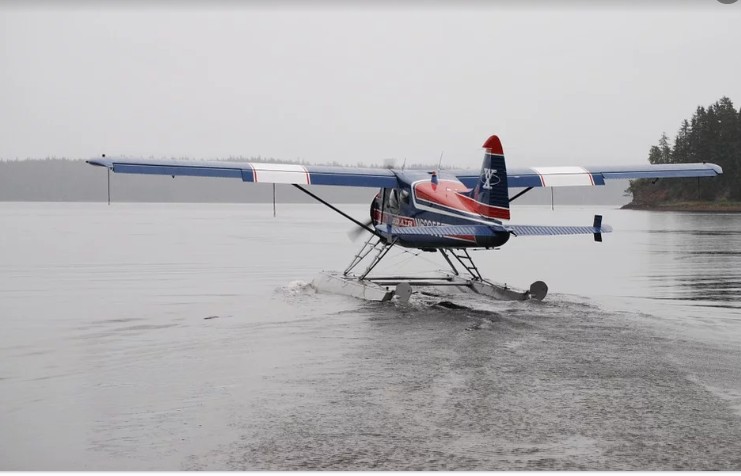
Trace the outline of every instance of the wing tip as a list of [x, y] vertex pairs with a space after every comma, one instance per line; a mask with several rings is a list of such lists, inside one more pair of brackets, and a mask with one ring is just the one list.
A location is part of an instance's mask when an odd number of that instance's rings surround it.
[[86, 160], [86, 163], [91, 165], [98, 166], [106, 167], [110, 167], [111, 163], [110, 160], [99, 159], [95, 158], [97, 159], [92, 159]]

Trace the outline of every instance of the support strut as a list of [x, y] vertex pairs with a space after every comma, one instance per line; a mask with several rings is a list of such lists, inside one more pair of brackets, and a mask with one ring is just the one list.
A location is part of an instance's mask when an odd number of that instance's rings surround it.
[[364, 244], [358, 253], [354, 257], [350, 264], [343, 273], [343, 276], [348, 277], [353, 269], [369, 255], [373, 252], [377, 253], [371, 258], [371, 262], [365, 270], [357, 279], [361, 280], [365, 279], [368, 275], [390, 250], [394, 244], [388, 242], [383, 239], [377, 239], [373, 244], [375, 237], [370, 237]]
[[533, 187], [529, 187], [524, 190], [516, 194], [516, 195], [509, 199], [509, 201], [510, 203], [519, 197], [523, 195], [533, 189]]
[[370, 233], [382, 239], [383, 239], [382, 235], [375, 230], [371, 228], [367, 225], [360, 222], [342, 211], [328, 202], [319, 197], [308, 190], [304, 188], [297, 184], [291, 184], [295, 187], [311, 197], [317, 201], [328, 207]]
[[477, 281], [483, 281], [483, 278], [474, 262], [466, 249], [462, 248], [458, 249], [450, 249], [446, 250], [441, 247], [439, 250], [450, 266], [456, 276], [460, 275], [458, 270], [448, 256], [448, 253], [464, 268], [471, 277], [473, 279]]

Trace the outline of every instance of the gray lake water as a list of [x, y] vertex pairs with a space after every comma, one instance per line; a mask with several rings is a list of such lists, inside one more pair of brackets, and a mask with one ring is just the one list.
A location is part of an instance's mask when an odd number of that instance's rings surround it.
[[[741, 469], [741, 215], [639, 212], [613, 209], [514, 207], [513, 224], [591, 224], [593, 213], [602, 213], [616, 231], [597, 244], [590, 237], [514, 238], [500, 250], [474, 253], [484, 276], [524, 289], [537, 278], [548, 282], [551, 293], [544, 302], [495, 302], [471, 296], [444, 297], [469, 309], [435, 307], [436, 299], [414, 296], [410, 305], [364, 302], [353, 298], [315, 293], [307, 284], [319, 270], [342, 270], [360, 245], [347, 237], [350, 224], [319, 205], [280, 205], [275, 219], [270, 205], [2, 203], [0, 215], [0, 469], [153, 470], [202, 469], [476, 469]], [[384, 269], [400, 272], [444, 268], [439, 256], [391, 251]], [[353, 215], [365, 219], [368, 205], [347, 205]]]

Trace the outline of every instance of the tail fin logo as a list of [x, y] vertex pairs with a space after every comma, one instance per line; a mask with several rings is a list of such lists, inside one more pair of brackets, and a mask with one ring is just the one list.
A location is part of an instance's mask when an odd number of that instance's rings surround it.
[[488, 190], [492, 189], [492, 186], [496, 185], [500, 182], [500, 178], [496, 175], [497, 171], [496, 169], [483, 168], [483, 173], [484, 171], [482, 178], [484, 178], [482, 188]]

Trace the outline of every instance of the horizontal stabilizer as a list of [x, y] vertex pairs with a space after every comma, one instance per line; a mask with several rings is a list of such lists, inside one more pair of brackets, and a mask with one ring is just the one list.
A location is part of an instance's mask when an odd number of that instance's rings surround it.
[[516, 236], [552, 236], [559, 235], [598, 234], [611, 232], [612, 228], [608, 225], [598, 226], [600, 227], [590, 226], [550, 226], [528, 225], [506, 225], [505, 228]]
[[554, 236], [559, 235], [598, 234], [611, 232], [612, 228], [608, 225], [601, 225], [601, 216], [595, 216], [595, 226], [552, 226], [530, 225], [450, 225], [428, 226], [393, 227], [385, 225], [377, 225], [376, 228], [379, 232], [394, 236], [424, 235], [431, 236], [457, 236], [461, 235], [478, 236], [493, 236], [498, 233], [510, 233], [516, 236]]
[[449, 225], [427, 226], [392, 227], [385, 225], [377, 225], [376, 229], [380, 232], [395, 236], [409, 236], [413, 235], [422, 236], [437, 236], [441, 237], [448, 236], [458, 236], [462, 235], [473, 236], [493, 236], [497, 233], [507, 233], [508, 231], [503, 226], [497, 225], [487, 226], [489, 225]]

